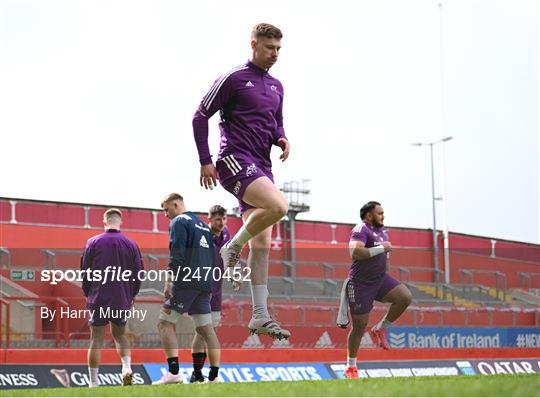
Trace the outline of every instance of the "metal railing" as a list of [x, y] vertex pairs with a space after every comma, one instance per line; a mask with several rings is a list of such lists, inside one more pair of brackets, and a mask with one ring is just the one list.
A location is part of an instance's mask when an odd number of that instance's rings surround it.
[[[416, 327], [425, 325], [434, 326], [448, 326], [450, 319], [455, 319], [456, 311], [461, 313], [461, 326], [472, 326], [477, 324], [480, 313], [485, 322], [491, 326], [495, 325], [497, 320], [495, 316], [498, 312], [511, 313], [511, 324], [516, 326], [519, 313], [526, 311], [517, 309], [513, 310], [481, 307], [472, 309], [467, 309], [460, 307], [425, 307], [413, 305], [407, 311], [412, 319], [409, 325]], [[65, 325], [56, 324], [54, 332], [18, 333], [9, 330], [9, 321], [5, 328], [0, 329], [0, 345], [7, 348], [68, 348], [73, 347], [84, 348], [88, 346], [88, 331], [68, 331]], [[282, 321], [283, 327], [327, 327], [334, 322], [338, 310], [336, 305], [311, 305], [276, 303], [269, 307], [270, 312], [279, 320], [282, 312], [288, 313], [287, 321]], [[224, 303], [230, 317], [224, 316], [223, 321], [223, 327], [247, 326], [251, 315], [251, 304], [249, 300]], [[158, 333], [143, 332], [138, 335], [128, 335], [133, 347], [161, 347]], [[9, 301], [18, 300], [22, 297], [14, 297], [7, 300], [0, 297], [0, 319], [9, 318]], [[180, 346], [189, 348], [193, 333], [178, 333]], [[39, 302], [54, 301], [63, 306], [67, 305], [66, 301], [72, 301], [76, 297], [62, 298], [39, 298]], [[136, 304], [149, 303], [161, 306], [162, 299], [137, 299]], [[242, 343], [235, 343], [225, 337], [222, 346], [231, 348], [240, 347]], [[387, 306], [375, 305], [374, 312], [382, 313], [386, 310]], [[540, 310], [535, 310], [536, 324], [540, 324]], [[106, 345], [113, 346], [110, 341]]]
[[469, 278], [470, 284], [474, 284], [474, 275], [482, 274], [487, 275], [494, 275], [495, 279], [495, 290], [496, 298], [503, 301], [506, 301], [507, 279], [506, 275], [504, 273], [497, 271], [484, 270], [464, 269], [459, 270], [460, 275], [460, 279], [461, 283], [466, 284], [466, 279]]
[[532, 289], [532, 279], [535, 277], [540, 277], [540, 272], [518, 272], [519, 282], [519, 287], [529, 291]]
[[[4, 314], [3, 309], [4, 305], [7, 306], [6, 314], [5, 339], [2, 339], [2, 335], [0, 330], [0, 341], [5, 341], [5, 347], [8, 348], [10, 347], [11, 332], [10, 327], [11, 322], [10, 301], [34, 301], [33, 306], [41, 306], [41, 302], [47, 303], [51, 303], [55, 308], [57, 310], [63, 306], [69, 307], [68, 303], [62, 299], [57, 297], [42, 297], [36, 298], [25, 296], [5, 296], [0, 299], [0, 320], [2, 319]], [[61, 346], [63, 340], [65, 345], [69, 345], [68, 334], [68, 319], [64, 317], [60, 317], [60, 321], [55, 323], [55, 343], [57, 347]]]
[[[434, 273], [434, 277], [435, 283], [441, 283], [444, 273], [442, 270], [436, 269], [429, 267], [417, 267], [413, 266], [409, 267], [401, 266], [397, 266], [399, 274], [400, 281], [405, 282], [410, 282], [411, 273], [426, 272]], [[403, 277], [406, 276], [406, 278]]]

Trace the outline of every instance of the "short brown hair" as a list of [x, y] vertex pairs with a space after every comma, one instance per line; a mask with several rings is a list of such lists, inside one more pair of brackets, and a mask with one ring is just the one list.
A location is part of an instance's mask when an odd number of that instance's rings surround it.
[[173, 193], [169, 194], [162, 200], [161, 205], [162, 206], [166, 203], [168, 203], [177, 200], [183, 202], [183, 198], [180, 194], [176, 193]]
[[108, 208], [104, 213], [104, 220], [108, 222], [112, 221], [115, 218], [117, 218], [120, 222], [122, 218], [122, 213], [119, 209], [115, 208]]
[[269, 38], [282, 39], [283, 35], [280, 29], [270, 24], [266, 23], [261, 23], [254, 26], [252, 30], [251, 37], [253, 39], [257, 39], [262, 37]]
[[208, 213], [208, 217], [211, 218], [217, 215], [221, 216], [225, 216], [227, 212], [227, 210], [221, 206], [219, 205], [215, 205], [210, 208]]

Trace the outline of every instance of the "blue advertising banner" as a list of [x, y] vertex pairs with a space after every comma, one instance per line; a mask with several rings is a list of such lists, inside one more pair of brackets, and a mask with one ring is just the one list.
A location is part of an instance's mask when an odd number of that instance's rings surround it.
[[[357, 365], [360, 378], [403, 377], [444, 376], [456, 376], [506, 374], [531, 374], [540, 373], [540, 362], [538, 358], [530, 359], [516, 359], [496, 360], [492, 359], [480, 360], [449, 360], [427, 361], [396, 361], [374, 362], [365, 362], [359, 361]], [[344, 363], [327, 364], [329, 368], [338, 379], [344, 379], [343, 373], [346, 367]]]
[[540, 328], [535, 327], [527, 328], [498, 328], [438, 327], [422, 327], [418, 328], [410, 327], [393, 327], [388, 329], [388, 341], [393, 348], [491, 348], [506, 347], [535, 348], [540, 347]]
[[[323, 363], [310, 363], [300, 364], [282, 363], [258, 364], [221, 364], [219, 372], [221, 381], [228, 382], [245, 382], [268, 381], [285, 381], [312, 380], [333, 379], [334, 377]], [[144, 366], [151, 380], [155, 381], [160, 379], [163, 373], [167, 371], [167, 364], [160, 364], [151, 363]], [[187, 365], [180, 364], [180, 373], [187, 384], [193, 369], [191, 364]], [[203, 368], [203, 376], [208, 377], [208, 367]]]
[[525, 348], [540, 348], [540, 328], [508, 328], [507, 331], [507, 340], [508, 346], [512, 347]]

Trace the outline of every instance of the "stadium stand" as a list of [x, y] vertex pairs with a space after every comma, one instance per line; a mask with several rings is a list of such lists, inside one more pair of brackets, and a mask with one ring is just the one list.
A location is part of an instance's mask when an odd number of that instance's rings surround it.
[[[397, 324], [404, 326], [540, 326], [540, 246], [450, 233], [450, 283], [444, 283], [444, 271], [432, 268], [431, 231], [389, 227], [390, 235], [395, 248], [390, 257], [390, 273], [407, 285], [413, 294], [414, 303]], [[63, 281], [55, 285], [41, 281], [41, 271], [78, 269], [82, 249], [87, 239], [102, 230], [101, 218], [105, 207], [87, 204], [59, 203], [0, 198], [0, 334], [3, 347], [87, 347], [88, 329], [84, 320], [48, 321], [40, 318], [37, 309], [41, 304], [56, 309], [64, 305], [76, 309], [84, 309], [84, 299], [78, 282]], [[269, 272], [269, 286], [272, 296], [270, 309], [283, 325], [294, 330], [290, 343], [294, 347], [324, 346], [330, 339], [335, 347], [345, 343], [345, 332], [334, 327], [339, 293], [349, 268], [347, 244], [352, 225], [304, 221], [297, 221], [296, 262], [291, 262], [287, 256], [287, 242], [279, 239], [283, 234], [274, 233]], [[168, 221], [155, 209], [122, 208], [124, 217], [123, 231], [140, 245], [146, 270], [163, 270], [167, 268]], [[250, 317], [250, 295], [248, 283], [244, 284], [240, 292], [233, 292], [230, 284], [224, 282], [224, 319], [219, 334], [224, 347], [272, 346], [273, 342], [264, 338], [248, 338], [245, 327]], [[136, 303], [137, 308], [149, 310], [150, 317], [141, 324], [129, 323], [130, 337], [137, 347], [159, 347], [155, 316], [162, 302], [163, 282], [146, 280]], [[191, 324], [179, 332], [187, 347], [192, 334]], [[233, 232], [240, 226], [240, 219], [231, 215], [228, 225]], [[377, 305], [373, 315], [374, 320], [382, 315], [386, 307]], [[329, 337], [320, 340], [325, 332]]]

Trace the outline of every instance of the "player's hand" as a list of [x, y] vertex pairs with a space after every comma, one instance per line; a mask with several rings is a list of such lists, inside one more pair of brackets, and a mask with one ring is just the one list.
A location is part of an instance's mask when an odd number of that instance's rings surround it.
[[394, 249], [393, 248], [391, 244], [391, 242], [387, 241], [383, 242], [382, 243], [383, 248], [384, 246], [385, 252], [390, 252]]
[[280, 156], [280, 158], [283, 162], [284, 161], [289, 157], [290, 149], [290, 145], [287, 139], [285, 138], [281, 138], [277, 141], [277, 145], [281, 148], [283, 152]]
[[200, 185], [206, 189], [212, 190], [217, 184], [217, 171], [214, 165], [212, 163], [200, 167]]
[[172, 282], [165, 282], [164, 292], [163, 293], [166, 300], [172, 298], [172, 286], [173, 286]]
[[232, 287], [234, 292], [238, 292], [240, 291], [242, 286], [242, 282], [240, 281], [233, 281], [232, 283]]

